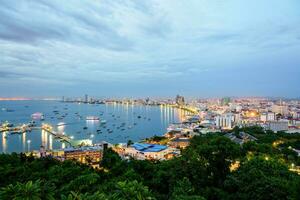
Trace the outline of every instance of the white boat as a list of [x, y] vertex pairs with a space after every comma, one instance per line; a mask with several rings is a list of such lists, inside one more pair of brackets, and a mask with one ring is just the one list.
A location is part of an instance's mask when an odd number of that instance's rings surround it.
[[101, 120], [101, 123], [104, 124], [108, 121], [105, 120]]
[[63, 126], [67, 124], [64, 122], [60, 122], [56, 125], [59, 126]]
[[44, 118], [44, 117], [43, 113], [37, 112], [35, 114], [34, 112], [31, 116], [32, 119], [37, 120], [43, 120]]
[[88, 116], [87, 115], [86, 120], [91, 120], [95, 121], [99, 120], [99, 117], [95, 116]]

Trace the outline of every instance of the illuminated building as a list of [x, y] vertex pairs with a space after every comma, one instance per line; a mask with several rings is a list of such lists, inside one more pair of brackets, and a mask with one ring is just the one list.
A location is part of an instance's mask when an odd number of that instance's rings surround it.
[[176, 148], [186, 148], [190, 143], [190, 138], [175, 138], [171, 140], [168, 145], [171, 147]]
[[185, 100], [183, 96], [177, 95], [175, 100], [177, 105], [184, 105], [185, 104]]
[[99, 163], [102, 158], [103, 154], [103, 150], [102, 147], [90, 147], [86, 146], [88, 147], [74, 148], [70, 148], [64, 149], [64, 158], [67, 160], [75, 160], [79, 162], [84, 164], [88, 164], [94, 167], [99, 167]]

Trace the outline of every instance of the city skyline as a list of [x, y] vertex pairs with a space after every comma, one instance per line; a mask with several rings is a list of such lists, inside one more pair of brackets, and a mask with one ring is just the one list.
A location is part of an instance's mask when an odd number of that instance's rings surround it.
[[134, 97], [173, 97], [178, 94], [188, 97], [258, 96], [299, 98], [300, 50], [300, 2], [293, 0], [238, 1], [234, 0], [226, 1], [157, 1], [74, 1], [70, 4], [59, 1], [24, 1], [3, 1], [0, 6], [0, 97], [12, 97], [19, 96], [28, 98], [43, 97], [80, 96], [87, 94], [91, 96]]

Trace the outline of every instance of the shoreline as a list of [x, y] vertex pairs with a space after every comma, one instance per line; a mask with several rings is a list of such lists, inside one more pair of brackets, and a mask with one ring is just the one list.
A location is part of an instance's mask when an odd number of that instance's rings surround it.
[[[135, 139], [137, 140], [130, 139], [119, 142], [110, 142], [108, 143], [116, 145], [114, 144], [126, 143], [130, 140], [134, 142], [142, 142], [146, 140], [155, 136], [166, 136], [164, 135], [168, 132], [167, 129], [169, 125], [173, 124], [174, 123], [169, 123], [168, 125], [161, 134], [156, 134], [154, 133], [150, 135], [152, 136], [144, 136], [143, 138]], [[131, 104], [129, 105], [136, 106], [145, 106], [166, 107], [170, 107], [186, 111], [189, 112], [184, 114], [186, 118], [186, 116], [194, 114], [190, 111], [184, 108], [180, 107], [176, 105], [166, 105], [168, 104], [154, 105], [136, 104]], [[53, 151], [57, 150], [61, 150], [61, 148], [55, 148], [53, 149], [49, 149], [47, 150]], [[11, 154], [9, 153], [17, 152], [15, 151], [10, 151], [8, 152], [0, 152], [3, 153], [7, 154], [5, 153]], [[28, 153], [28, 151], [23, 151], [17, 151], [19, 153]], [[113, 104], [107, 103], [103, 105], [109, 106]], [[57, 141], [61, 143], [61, 144], [66, 142], [58, 140]], [[36, 151], [38, 151], [38, 149], [37, 149], [29, 151], [29, 152]], [[119, 103], [117, 104], [121, 105], [125, 105], [127, 104]], [[69, 145], [72, 147], [77, 147], [79, 146]], [[106, 139], [104, 139], [100, 142], [106, 141]], [[34, 127], [32, 127], [32, 129], [37, 129]], [[19, 135], [21, 135], [21, 133], [16, 133]], [[67, 103], [73, 103], [71, 102], [64, 102]], [[92, 145], [93, 146], [99, 142], [96, 143]], [[92, 146], [90, 145], [85, 145], [88, 146]], [[25, 100], [23, 101], [27, 101], [29, 100]], [[93, 105], [95, 104], [91, 104], [89, 105]], [[3, 133], [0, 134], [4, 134], [4, 131]], [[13, 126], [12, 130], [14, 128]], [[24, 100], [19, 100], [22, 101]], [[178, 122], [181, 123], [183, 122]], [[27, 133], [26, 130], [25, 132]], [[59, 100], [58, 102], [60, 102]], [[61, 103], [63, 103], [62, 101]], [[5, 132], [7, 132], [6, 130]], [[9, 134], [11, 134], [10, 132]], [[69, 133], [68, 135], [70, 135]], [[70, 144], [69, 142], [68, 144]]]

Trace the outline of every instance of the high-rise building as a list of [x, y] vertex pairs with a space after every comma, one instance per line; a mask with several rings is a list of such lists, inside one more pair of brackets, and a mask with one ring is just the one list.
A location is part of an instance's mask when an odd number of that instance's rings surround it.
[[260, 121], [264, 122], [271, 121], [275, 121], [276, 115], [275, 117], [275, 113], [271, 112], [265, 112], [267, 113], [262, 113], [260, 116]]
[[230, 97], [224, 97], [223, 99], [222, 97], [221, 104], [222, 106], [229, 105], [229, 104], [231, 101]]
[[175, 100], [177, 105], [184, 105], [185, 104], [185, 100], [183, 96], [177, 95]]
[[218, 128], [220, 128], [231, 129], [233, 126], [234, 119], [234, 115], [230, 113], [225, 114], [220, 116], [216, 116], [215, 119], [215, 123]]
[[272, 112], [283, 115], [284, 116], [286, 116], [288, 113], [288, 106], [286, 105], [281, 105], [283, 104], [278, 105], [276, 104], [272, 106]]
[[87, 103], [88, 101], [88, 96], [89, 95], [85, 94], [84, 102]]

